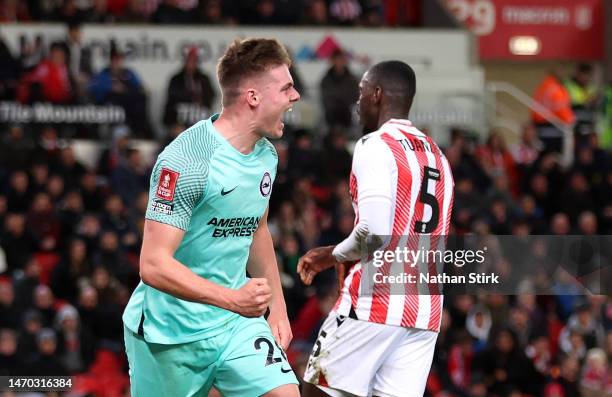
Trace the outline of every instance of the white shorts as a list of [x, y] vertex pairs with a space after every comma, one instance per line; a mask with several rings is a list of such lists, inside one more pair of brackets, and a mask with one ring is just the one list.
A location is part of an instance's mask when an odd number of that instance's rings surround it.
[[305, 381], [315, 385], [332, 397], [365, 396], [396, 397], [423, 397], [434, 353], [437, 336], [437, 332], [361, 321], [342, 316], [332, 312], [328, 316], [322, 326], [319, 335], [309, 359], [304, 377]]

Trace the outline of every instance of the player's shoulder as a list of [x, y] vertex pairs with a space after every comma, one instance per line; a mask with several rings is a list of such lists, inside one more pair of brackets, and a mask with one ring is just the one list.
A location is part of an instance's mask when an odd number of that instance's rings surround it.
[[366, 134], [362, 137], [356, 142], [354, 152], [354, 156], [364, 158], [377, 158], [381, 155], [384, 155], [389, 149], [382, 136], [380, 129]]
[[258, 145], [260, 146], [262, 151], [264, 155], [268, 155], [274, 158], [274, 159], [278, 159], [278, 154], [274, 145], [270, 140], [264, 137], [263, 137], [258, 141]]
[[164, 149], [160, 154], [157, 161], [182, 169], [197, 168], [206, 167], [215, 151], [219, 146], [219, 142], [215, 139], [214, 134], [207, 126], [206, 119], [191, 126], [181, 133], [168, 145]]

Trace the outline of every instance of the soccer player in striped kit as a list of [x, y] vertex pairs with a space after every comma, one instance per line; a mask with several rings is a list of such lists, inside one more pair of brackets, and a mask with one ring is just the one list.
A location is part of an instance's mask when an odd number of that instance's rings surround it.
[[[414, 71], [405, 62], [388, 61], [376, 64], [366, 72], [360, 83], [359, 113], [365, 134], [355, 147], [350, 178], [350, 192], [356, 217], [355, 226], [351, 234], [336, 246], [321, 247], [310, 250], [299, 261], [298, 270], [303, 281], [309, 285], [318, 272], [336, 266], [341, 284], [340, 297], [321, 328], [304, 376], [305, 384], [302, 396], [369, 396], [390, 397], [423, 396], [441, 320], [443, 298], [437, 284], [403, 283], [399, 285], [372, 281], [374, 274], [391, 275], [438, 271], [437, 264], [423, 260], [413, 263], [408, 260], [388, 260], [378, 267], [372, 264], [372, 250], [394, 251], [406, 248], [410, 250], [443, 250], [450, 223], [454, 184], [449, 163], [435, 142], [406, 120], [415, 94], [416, 82]], [[362, 246], [369, 234], [368, 259], [362, 262]]]

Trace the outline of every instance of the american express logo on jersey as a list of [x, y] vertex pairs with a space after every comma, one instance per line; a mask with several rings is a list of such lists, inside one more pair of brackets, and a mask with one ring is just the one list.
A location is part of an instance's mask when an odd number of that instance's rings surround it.
[[260, 217], [246, 217], [220, 218], [214, 217], [206, 224], [215, 226], [215, 227], [211, 236], [216, 238], [221, 237], [247, 237], [252, 235], [258, 228]]

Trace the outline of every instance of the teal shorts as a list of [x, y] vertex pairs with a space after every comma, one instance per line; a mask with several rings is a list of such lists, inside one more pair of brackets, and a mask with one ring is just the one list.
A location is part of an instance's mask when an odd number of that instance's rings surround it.
[[268, 324], [263, 318], [241, 318], [226, 332], [207, 339], [181, 344], [169, 345], [146, 342], [141, 336], [124, 327], [125, 344], [129, 365], [132, 397], [175, 397], [206, 396], [213, 385], [224, 397], [241, 396], [239, 397], [260, 396], [280, 386], [287, 384], [299, 384], [287, 361], [285, 354], [275, 341]]

